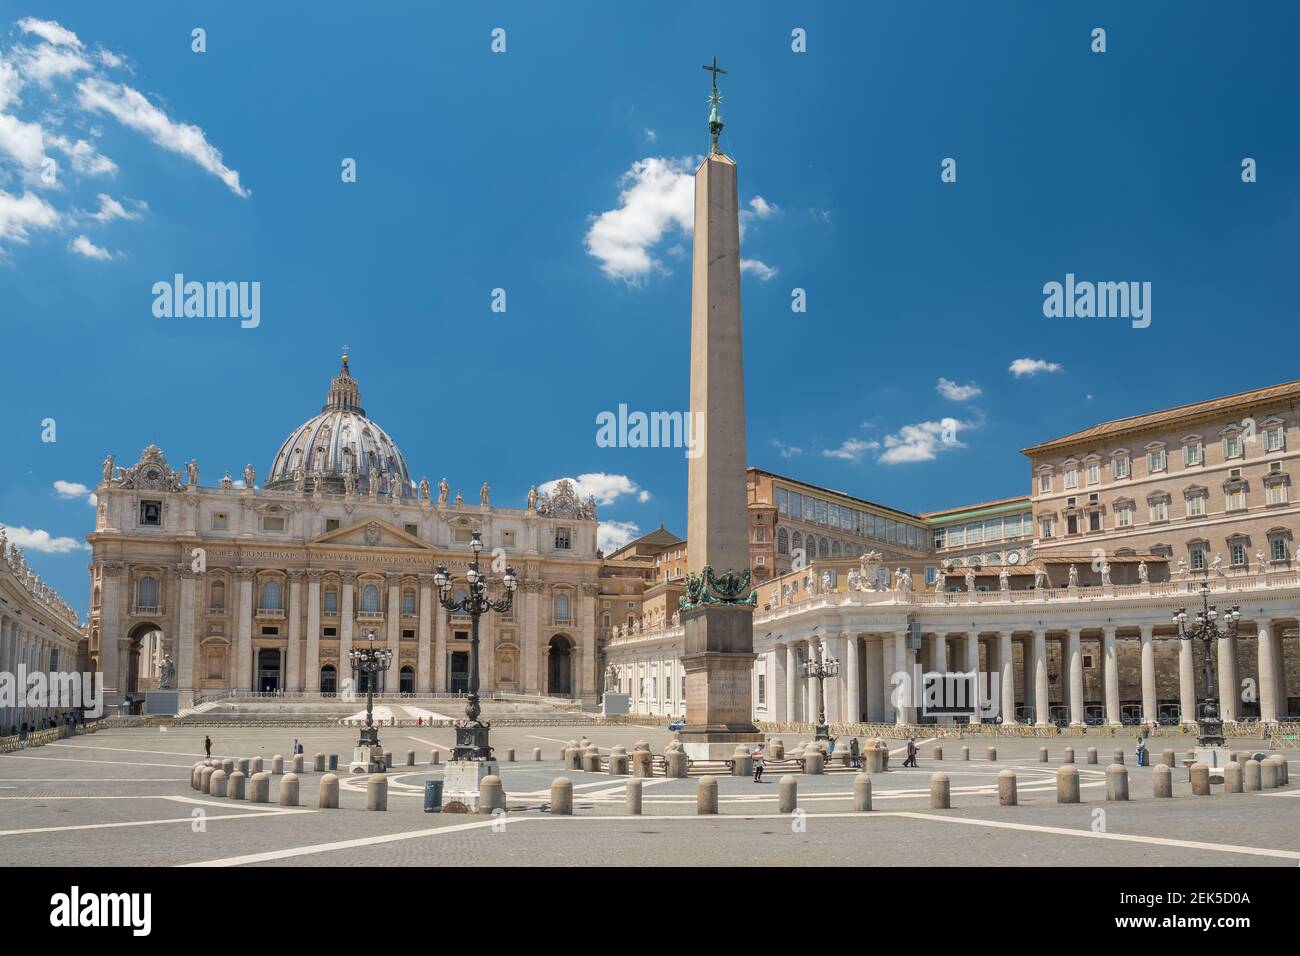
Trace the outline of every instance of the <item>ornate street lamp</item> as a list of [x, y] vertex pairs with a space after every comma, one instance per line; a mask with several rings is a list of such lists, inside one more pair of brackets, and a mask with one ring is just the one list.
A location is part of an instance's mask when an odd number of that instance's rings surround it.
[[434, 581], [439, 590], [439, 602], [446, 610], [468, 614], [471, 619], [471, 638], [469, 668], [469, 692], [466, 710], [467, 719], [456, 724], [456, 743], [452, 757], [452, 761], [491, 761], [492, 749], [489, 745], [489, 724], [478, 719], [481, 712], [479, 701], [479, 617], [490, 610], [500, 613], [509, 613], [518, 583], [513, 567], [507, 566], [502, 581], [506, 596], [495, 602], [487, 596], [485, 578], [479, 567], [479, 556], [483, 548], [480, 532], [473, 531], [471, 543], [473, 558], [466, 572], [467, 595], [458, 600], [450, 596], [455, 579], [441, 563], [435, 569]]
[[1171, 615], [1179, 638], [1186, 641], [1202, 640], [1204, 648], [1204, 676], [1206, 687], [1206, 698], [1198, 719], [1198, 740], [1201, 747], [1222, 747], [1226, 745], [1216, 688], [1214, 665], [1214, 648], [1218, 640], [1230, 640], [1236, 637], [1241, 613], [1237, 604], [1222, 614], [1224, 627], [1220, 627], [1216, 622], [1220, 616], [1216, 606], [1208, 603], [1210, 588], [1204, 583], [1199, 590], [1203, 603], [1203, 610], [1196, 613], [1193, 623], [1189, 626], [1186, 608], [1180, 608]]
[[802, 666], [805, 677], [815, 678], [818, 682], [818, 719], [815, 731], [815, 740], [828, 740], [830, 736], [825, 714], [825, 696], [824, 683], [826, 679], [835, 677], [839, 674], [840, 662], [832, 658], [823, 658], [822, 654], [821, 645], [818, 645], [816, 659], [805, 660]]
[[393, 652], [385, 646], [376, 646], [375, 641], [378, 631], [374, 628], [367, 628], [363, 632], [368, 645], [364, 647], [353, 646], [348, 655], [353, 674], [367, 674], [367, 701], [366, 718], [353, 761], [354, 766], [363, 763], [367, 764], [369, 772], [382, 772], [386, 767], [381, 751], [377, 728], [373, 722], [373, 700], [376, 675], [387, 670], [393, 658]]

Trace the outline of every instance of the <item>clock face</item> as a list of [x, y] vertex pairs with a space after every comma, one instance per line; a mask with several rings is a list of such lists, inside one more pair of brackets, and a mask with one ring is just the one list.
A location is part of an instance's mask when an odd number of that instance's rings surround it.
[[1006, 560], [1007, 564], [1012, 565], [1019, 565], [1021, 558], [1019, 551], [1012, 550], [1007, 553]]

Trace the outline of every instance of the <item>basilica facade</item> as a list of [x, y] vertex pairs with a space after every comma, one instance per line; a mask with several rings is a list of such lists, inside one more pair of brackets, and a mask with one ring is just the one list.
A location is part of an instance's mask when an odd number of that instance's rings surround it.
[[394, 655], [380, 689], [415, 694], [458, 693], [468, 689], [471, 618], [442, 609], [434, 582], [435, 567], [443, 564], [462, 589], [477, 531], [490, 594], [504, 594], [500, 580], [507, 562], [521, 582], [509, 614], [488, 613], [480, 621], [480, 678], [483, 691], [558, 696], [594, 703], [598, 688], [597, 597], [601, 590], [595, 501], [580, 499], [566, 480], [546, 494], [533, 489], [517, 507], [500, 507], [485, 482], [468, 503], [445, 482], [415, 481], [396, 442], [366, 414], [346, 354], [321, 411], [288, 434], [261, 483], [251, 463], [239, 477], [203, 484], [196, 460], [174, 470], [162, 450], [151, 444], [130, 467], [104, 460], [91, 548], [88, 652], [92, 666], [103, 672], [109, 704], [138, 698], [142, 691], [174, 685], [182, 704], [230, 691], [295, 695], [338, 694], [353, 686], [348, 652], [358, 644], [385, 644]]

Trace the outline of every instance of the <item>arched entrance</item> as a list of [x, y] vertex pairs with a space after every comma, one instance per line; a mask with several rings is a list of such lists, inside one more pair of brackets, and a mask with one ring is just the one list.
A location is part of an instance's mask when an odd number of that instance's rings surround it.
[[272, 648], [259, 650], [257, 657], [257, 691], [263, 693], [274, 693], [279, 691], [281, 686], [281, 671], [280, 667], [281, 653], [279, 649]]
[[320, 690], [323, 695], [332, 695], [337, 693], [337, 673], [335, 667], [331, 664], [327, 664], [321, 668], [320, 679]]
[[130, 632], [126, 678], [126, 695], [134, 695], [154, 686], [154, 682], [159, 676], [164, 653], [164, 634], [157, 625], [152, 623], [141, 623]]
[[407, 694], [413, 694], [415, 691], [415, 672], [413, 667], [406, 665], [401, 668], [399, 677], [400, 681], [400, 693]]
[[573, 696], [573, 643], [567, 636], [559, 634], [552, 637], [548, 646], [548, 674], [547, 693], [552, 696]]

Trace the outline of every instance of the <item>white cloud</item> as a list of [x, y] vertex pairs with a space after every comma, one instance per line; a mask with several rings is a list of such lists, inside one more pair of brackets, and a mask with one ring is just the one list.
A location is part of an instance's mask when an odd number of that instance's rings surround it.
[[55, 21], [44, 21], [31, 17], [26, 17], [16, 22], [17, 27], [27, 33], [36, 35], [51, 44], [58, 46], [68, 46], [76, 49], [80, 49], [84, 46], [75, 33], [65, 28]]
[[951, 418], [945, 418], [938, 421], [928, 421], [904, 426], [895, 434], [885, 436], [883, 442], [885, 450], [879, 457], [880, 462], [886, 464], [898, 464], [933, 460], [939, 452], [965, 446], [955, 437], [959, 430], [974, 426]]
[[90, 488], [83, 484], [75, 482], [70, 482], [62, 480], [57, 480], [53, 482], [53, 486], [59, 497], [67, 499], [78, 499], [86, 496], [90, 494]]
[[771, 443], [778, 451], [782, 458], [788, 459], [796, 457], [803, 453], [803, 449], [796, 446], [789, 446], [785, 445], [776, 439], [772, 439]]
[[[573, 484], [575, 493], [584, 500], [589, 496], [594, 496], [598, 505], [610, 505], [623, 495], [634, 495], [640, 501], [648, 500], [648, 494], [627, 476], [607, 473], [586, 473], [574, 478], [567, 478]], [[551, 494], [561, 479], [555, 479], [542, 484], [539, 489], [542, 493]]]
[[4, 109], [15, 99], [22, 84], [20, 77], [12, 65], [0, 58], [0, 110]]
[[79, 173], [89, 175], [113, 175], [117, 170], [117, 165], [110, 159], [97, 151], [93, 144], [83, 139], [73, 141], [60, 135], [54, 134], [49, 137], [50, 143], [68, 156], [73, 169]]
[[598, 523], [597, 536], [597, 547], [607, 554], [625, 545], [641, 535], [641, 530], [635, 523], [622, 521], [603, 521]]
[[637, 499], [638, 503], [647, 503], [652, 497], [651, 493], [647, 490], [643, 489], [637, 493]]
[[946, 398], [956, 401], [967, 401], [982, 394], [981, 388], [973, 382], [967, 385], [960, 385], [941, 376], [936, 387], [937, 391]]
[[1013, 361], [1009, 367], [1009, 371], [1016, 377], [1021, 377], [1029, 375], [1034, 375], [1040, 372], [1054, 373], [1063, 369], [1060, 364], [1039, 359], [1020, 358]]
[[750, 201], [749, 205], [753, 215], [757, 218], [762, 219], [766, 219], [778, 213], [779, 209], [776, 205], [769, 203], [761, 196], [756, 195]]
[[866, 440], [850, 438], [845, 440], [838, 449], [827, 449], [822, 451], [822, 456], [855, 462], [860, 462], [865, 453], [880, 448], [879, 443], [873, 440]]
[[25, 550], [47, 553], [68, 553], [79, 550], [91, 550], [87, 544], [70, 537], [53, 537], [44, 530], [9, 525], [5, 527], [9, 542]]
[[769, 266], [760, 260], [756, 259], [745, 259], [741, 258], [740, 269], [742, 273], [751, 273], [756, 275], [760, 280], [765, 282], [774, 277], [777, 273], [777, 269]]
[[239, 173], [224, 164], [221, 152], [209, 143], [203, 130], [196, 125], [175, 122], [134, 88], [95, 77], [81, 80], [77, 87], [79, 103], [84, 110], [107, 112], [124, 125], [145, 134], [158, 145], [188, 158], [223, 181], [230, 190], [243, 198], [252, 194], [240, 184]]
[[657, 139], [656, 131], [650, 128], [645, 128], [644, 131], [645, 138], [650, 142], [655, 142]]
[[0, 113], [0, 151], [9, 154], [17, 164], [27, 170], [33, 170], [40, 166], [45, 157], [44, 136], [43, 130], [38, 124], [26, 122], [13, 115]]
[[100, 223], [110, 222], [114, 219], [135, 220], [140, 218], [142, 214], [138, 209], [147, 208], [147, 204], [139, 203], [136, 211], [127, 210], [121, 203], [106, 194], [102, 193], [97, 196], [100, 204], [100, 209], [89, 217]]
[[87, 258], [105, 261], [112, 259], [112, 254], [106, 249], [93, 243], [86, 235], [78, 235], [69, 245], [70, 251]]
[[599, 260], [606, 276], [634, 284], [655, 271], [667, 271], [652, 252], [666, 234], [674, 230], [689, 231], [693, 220], [694, 183], [690, 171], [695, 161], [689, 158], [649, 157], [635, 163], [621, 179], [623, 189], [619, 197], [619, 208], [607, 211], [594, 218], [585, 239], [588, 254]]
[[7, 240], [20, 243], [27, 243], [30, 229], [50, 229], [59, 223], [60, 215], [50, 204], [40, 197], [31, 193], [25, 193], [20, 197], [14, 196], [0, 189], [0, 240]]

